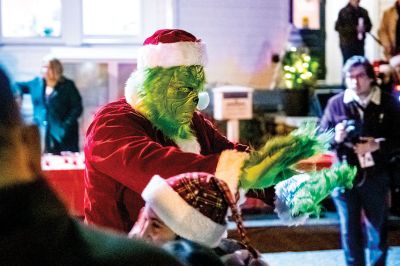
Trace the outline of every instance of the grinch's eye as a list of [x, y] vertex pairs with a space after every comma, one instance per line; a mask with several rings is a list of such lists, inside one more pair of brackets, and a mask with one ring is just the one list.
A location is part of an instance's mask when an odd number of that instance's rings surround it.
[[189, 93], [194, 90], [192, 89], [194, 88], [188, 87], [183, 87], [179, 88], [179, 90], [180, 92]]

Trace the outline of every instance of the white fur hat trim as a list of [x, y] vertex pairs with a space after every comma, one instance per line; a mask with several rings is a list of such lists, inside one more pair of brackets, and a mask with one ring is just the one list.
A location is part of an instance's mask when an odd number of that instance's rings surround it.
[[207, 60], [206, 49], [205, 44], [201, 42], [178, 42], [176, 43], [160, 43], [156, 45], [149, 44], [144, 46], [140, 48], [138, 57], [137, 68], [141, 69], [159, 67], [167, 68], [176, 66], [205, 65]]

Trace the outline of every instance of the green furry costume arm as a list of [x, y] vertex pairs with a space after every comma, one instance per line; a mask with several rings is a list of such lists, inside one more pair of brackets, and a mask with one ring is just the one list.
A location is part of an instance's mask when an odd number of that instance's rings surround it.
[[326, 151], [333, 136], [332, 130], [319, 134], [318, 127], [313, 123], [304, 125], [298, 129], [293, 131], [287, 136], [276, 137], [270, 140], [258, 151], [253, 152], [243, 166], [239, 186], [246, 190], [253, 189], [262, 189], [275, 185], [276, 198], [275, 201], [276, 211], [281, 219], [285, 220], [290, 224], [298, 224], [303, 222], [308, 218], [310, 214], [319, 215], [321, 209], [320, 202], [325, 198], [337, 187], [342, 187], [351, 188], [357, 169], [346, 164], [339, 164], [331, 168], [300, 175], [291, 168], [294, 164], [301, 160], [322, 152]]
[[333, 136], [331, 131], [320, 134], [318, 134], [318, 128], [315, 123], [308, 123], [293, 131], [288, 135], [275, 137], [269, 140], [260, 150], [252, 152], [249, 159], [245, 161], [239, 181], [239, 186], [245, 190], [252, 189], [260, 189], [269, 187], [294, 175], [296, 172], [289, 168], [299, 161], [319, 153], [326, 151], [329, 145], [329, 141]]

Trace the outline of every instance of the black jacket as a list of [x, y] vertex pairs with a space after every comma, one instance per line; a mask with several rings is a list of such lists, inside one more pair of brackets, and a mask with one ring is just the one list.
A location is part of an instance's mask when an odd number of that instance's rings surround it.
[[46, 143], [45, 152], [58, 153], [62, 151], [68, 151], [79, 152], [79, 136], [78, 119], [83, 110], [81, 96], [72, 80], [62, 77], [57, 83], [52, 93], [46, 98], [45, 91], [46, 85], [44, 79], [38, 77], [30, 81], [17, 83], [22, 91], [31, 95], [34, 112], [34, 121], [38, 126], [42, 127], [46, 126], [46, 136], [45, 141]]
[[381, 172], [387, 168], [390, 157], [394, 151], [400, 147], [400, 131], [397, 129], [400, 122], [400, 106], [398, 100], [387, 93], [381, 92], [381, 101], [379, 105], [370, 101], [364, 111], [364, 118], [361, 120], [357, 105], [354, 100], [345, 104], [344, 99], [344, 91], [330, 98], [320, 123], [321, 129], [331, 129], [345, 120], [354, 122], [354, 131], [348, 134], [348, 138], [344, 143], [338, 144], [333, 144], [339, 159], [346, 158], [349, 164], [359, 166], [359, 162], [357, 157], [352, 148], [349, 144], [358, 142], [358, 137], [362, 136], [366, 137], [383, 138], [386, 140], [381, 142], [380, 149], [372, 153], [375, 165], [371, 170]]
[[109, 233], [108, 234], [92, 229], [69, 217], [66, 210], [44, 181], [40, 180], [32, 183], [17, 185], [0, 189], [0, 265], [181, 265], [174, 258], [157, 248], [136, 240], [132, 240]]
[[372, 28], [372, 24], [368, 14], [367, 10], [361, 7], [356, 8], [349, 4], [341, 9], [339, 13], [338, 18], [335, 24], [335, 30], [339, 32], [340, 45], [345, 46], [360, 45], [364, 46], [365, 34], [361, 40], [358, 39], [357, 26], [359, 17], [363, 17], [364, 21], [365, 32], [369, 32]]

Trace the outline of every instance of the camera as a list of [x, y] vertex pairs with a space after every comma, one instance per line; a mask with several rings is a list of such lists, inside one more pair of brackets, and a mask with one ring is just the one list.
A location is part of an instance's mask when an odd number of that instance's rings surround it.
[[359, 142], [359, 141], [361, 134], [361, 126], [360, 122], [356, 122], [358, 121], [351, 119], [349, 120], [344, 120], [343, 122], [345, 130], [347, 133], [347, 135], [346, 140], [354, 144]]

